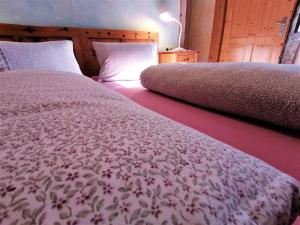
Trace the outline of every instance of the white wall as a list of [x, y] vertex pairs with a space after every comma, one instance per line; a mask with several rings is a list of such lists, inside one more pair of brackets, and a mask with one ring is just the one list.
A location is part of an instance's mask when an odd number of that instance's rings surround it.
[[190, 20], [186, 22], [189, 23], [189, 29], [186, 34], [186, 41], [187, 45], [186, 46], [188, 49], [197, 50], [199, 51], [199, 56], [198, 61], [208, 61], [209, 57], [210, 46], [212, 34], [214, 16], [215, 8], [215, 0], [192, 0], [191, 3]]
[[86, 27], [136, 30], [151, 31], [155, 31], [160, 33], [160, 48], [164, 49], [168, 47], [177, 47], [178, 27], [175, 23], [167, 23], [159, 20], [159, 15], [162, 11], [167, 10], [171, 12], [176, 18], [179, 18], [180, 8], [180, 4], [179, 0], [0, 0], [0, 23], [6, 23], [45, 26], [63, 26]]

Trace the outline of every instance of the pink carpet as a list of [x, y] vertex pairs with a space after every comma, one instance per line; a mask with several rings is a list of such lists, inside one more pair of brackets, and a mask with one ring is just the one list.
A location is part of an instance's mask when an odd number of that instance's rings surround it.
[[[123, 94], [143, 106], [174, 120], [193, 128], [235, 147], [268, 163], [278, 169], [300, 180], [300, 138], [295, 136], [285, 134], [275, 130], [266, 127], [255, 125], [251, 123], [218, 113], [196, 107], [149, 91], [137, 84], [132, 83], [120, 84], [113, 82], [108, 82], [103, 84]], [[297, 221], [294, 225], [300, 225], [300, 217]]]

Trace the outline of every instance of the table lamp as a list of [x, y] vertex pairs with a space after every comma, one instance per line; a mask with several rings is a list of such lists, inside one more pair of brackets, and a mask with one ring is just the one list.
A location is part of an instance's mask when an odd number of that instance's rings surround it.
[[186, 51], [186, 49], [180, 47], [182, 31], [182, 27], [181, 23], [177, 19], [173, 17], [171, 13], [167, 11], [164, 12], [160, 14], [160, 19], [166, 22], [176, 22], [179, 26], [179, 34], [178, 43], [178, 47], [172, 50], [173, 51]]

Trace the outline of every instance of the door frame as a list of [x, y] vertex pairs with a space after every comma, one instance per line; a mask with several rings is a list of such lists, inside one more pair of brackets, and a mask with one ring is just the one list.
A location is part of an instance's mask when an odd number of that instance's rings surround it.
[[[209, 61], [212, 62], [219, 62], [220, 57], [224, 31], [226, 20], [226, 16], [227, 6], [228, 0], [215, 0], [215, 9], [213, 26], [211, 42], [210, 46]], [[287, 27], [288, 31], [286, 34], [285, 40], [284, 41], [284, 45], [281, 50], [280, 58], [279, 59], [279, 63], [281, 60], [282, 54], [286, 44], [291, 27], [292, 22], [292, 18]], [[294, 15], [296, 8], [297, 4], [297, 0], [294, 6], [293, 10], [292, 15]]]
[[215, 0], [215, 9], [213, 25], [211, 41], [210, 48], [209, 57], [209, 61], [212, 62], [218, 62], [220, 58], [221, 49], [222, 45], [224, 31], [227, 7], [227, 0]]

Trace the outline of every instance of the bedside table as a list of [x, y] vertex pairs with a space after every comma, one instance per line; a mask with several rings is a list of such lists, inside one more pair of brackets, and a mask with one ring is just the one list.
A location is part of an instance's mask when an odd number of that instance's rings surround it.
[[186, 50], [188, 51], [180, 51], [176, 52], [168, 51], [159, 52], [159, 63], [166, 63], [183, 62], [189, 62], [187, 63], [197, 62], [198, 56], [198, 51], [190, 50]]

